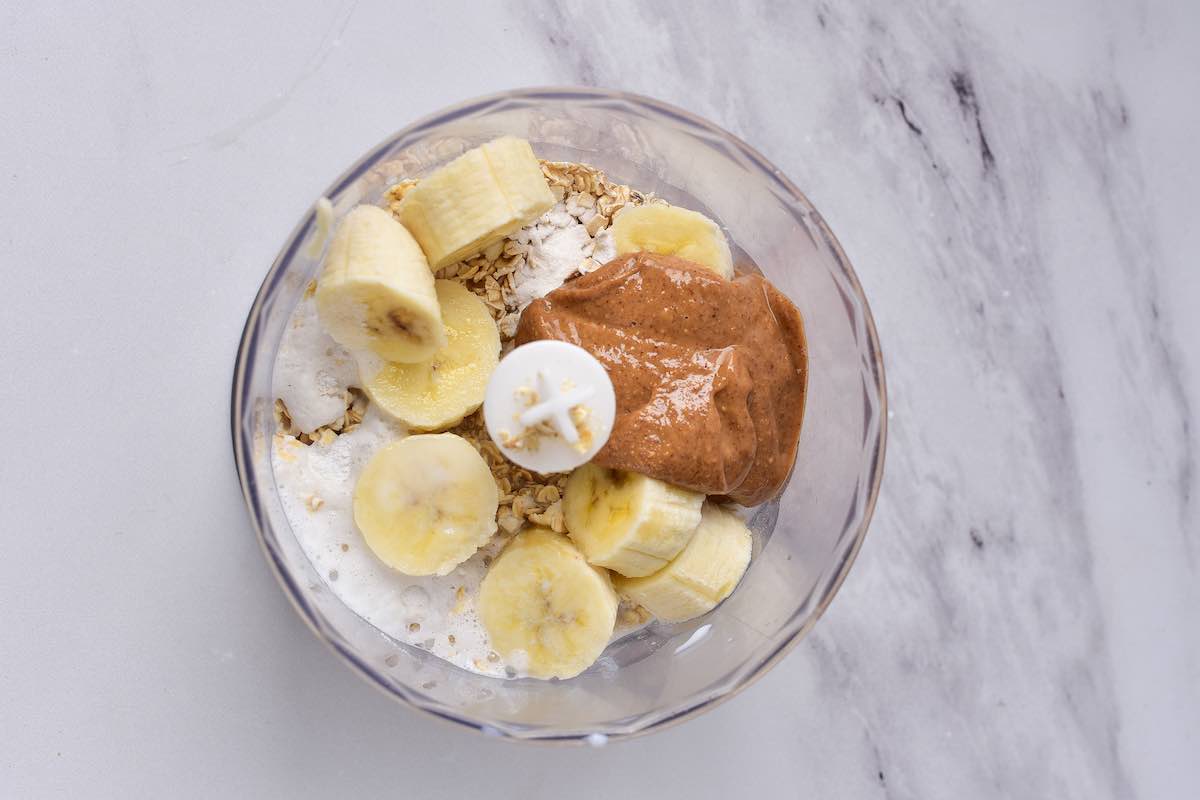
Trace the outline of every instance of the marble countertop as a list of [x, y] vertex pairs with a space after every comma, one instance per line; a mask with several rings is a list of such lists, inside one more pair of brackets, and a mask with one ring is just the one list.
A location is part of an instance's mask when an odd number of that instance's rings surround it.
[[[180, 7], [10, 5], [0, 11], [0, 255], [8, 305], [0, 317], [4, 576], [0, 583], [0, 794], [7, 796], [311, 796], [610, 797], [615, 789], [651, 797], [1177, 798], [1200, 796], [1195, 760], [1200, 750], [1200, 351], [1200, 233], [1196, 211], [1200, 6], [1191, 3], [1022, 0], [1014, 3], [522, 4], [304, 2], [270, 9], [223, 2], [189, 14]], [[397, 127], [453, 102], [517, 85], [595, 84], [653, 95], [713, 119], [758, 147], [810, 196], [841, 240], [873, 305], [887, 363], [892, 418], [885, 481], [870, 535], [842, 591], [814, 632], [758, 684], [709, 714], [653, 737], [597, 750], [518, 747], [440, 725], [388, 703], [327, 652], [294, 615], [259, 555], [237, 487], [228, 440], [229, 377], [242, 321], [266, 268], [297, 218], [342, 167]]]

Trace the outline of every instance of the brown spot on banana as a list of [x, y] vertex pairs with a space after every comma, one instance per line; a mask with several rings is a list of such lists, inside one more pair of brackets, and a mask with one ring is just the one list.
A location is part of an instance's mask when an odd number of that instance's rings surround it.
[[394, 309], [387, 313], [387, 318], [394, 328], [403, 333], [410, 335], [413, 333], [409, 323], [402, 313]]

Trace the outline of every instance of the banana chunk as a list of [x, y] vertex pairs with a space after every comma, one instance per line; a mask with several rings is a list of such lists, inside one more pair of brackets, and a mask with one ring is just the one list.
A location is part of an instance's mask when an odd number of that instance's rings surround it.
[[569, 678], [578, 675], [600, 656], [613, 634], [619, 600], [605, 571], [589, 565], [577, 548], [565, 537], [543, 528], [532, 528], [518, 535], [492, 564], [480, 587], [477, 607], [493, 648], [515, 669], [534, 678]]
[[614, 586], [621, 594], [646, 608], [652, 615], [665, 622], [679, 622], [694, 618], [710, 611], [731, 594], [749, 565], [752, 544], [750, 531], [736, 516], [710, 503], [705, 503], [701, 521], [691, 540], [681, 553], [665, 567], [652, 575], [636, 578], [614, 577]]
[[480, 454], [465, 439], [453, 434], [412, 435], [382, 448], [364, 468], [354, 489], [353, 517], [368, 546], [381, 561], [400, 572], [412, 576], [445, 575], [471, 556], [495, 534], [499, 494], [490, 470]]
[[538, 218], [554, 205], [555, 199], [528, 142], [514, 137], [502, 137], [467, 152], [423, 179], [405, 194], [395, 212], [420, 244], [434, 270], [471, 256]]
[[580, 548], [589, 562], [630, 577], [646, 576], [663, 568], [688, 544], [701, 520], [701, 508], [704, 496], [640, 474], [603, 468], [589, 463], [577, 468], [568, 479], [563, 499], [565, 523], [570, 536]]
[[432, 274], [425, 256], [411, 234], [385, 211], [373, 206], [360, 205], [354, 208], [338, 226], [318, 282], [316, 301], [322, 325], [337, 342], [350, 349], [369, 349], [389, 361], [412, 362], [426, 360], [446, 342]]
[[418, 363], [390, 363], [363, 352], [356, 353], [362, 387], [374, 403], [412, 429], [421, 431], [442, 430], [452, 426], [477, 409], [483, 402], [488, 381], [499, 360], [500, 342], [498, 330], [484, 302], [460, 284], [449, 280], [437, 280], [436, 295], [441, 308], [446, 344], [427, 359]]
[[732, 278], [734, 273], [731, 252], [725, 235], [714, 221], [697, 212], [674, 206], [655, 204], [624, 208], [615, 218], [611, 228], [618, 256], [641, 251], [682, 258], [704, 266], [726, 279]]

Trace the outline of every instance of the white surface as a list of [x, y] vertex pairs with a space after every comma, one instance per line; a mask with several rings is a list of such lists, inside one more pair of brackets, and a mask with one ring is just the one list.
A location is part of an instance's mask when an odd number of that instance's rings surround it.
[[[210, 4], [190, 14], [163, 6], [8, 4], [0, 11], [0, 262], [7, 291], [0, 327], [5, 457], [0, 463], [4, 569], [0, 587], [0, 796], [310, 796], [611, 797], [615, 779], [623, 792], [656, 797], [1196, 797], [1195, 753], [1200, 752], [1200, 488], [1198, 481], [1200, 242], [1196, 211], [1200, 6], [1193, 3], [1026, 1], [1014, 3], [772, 4], [768, 10], [656, 3], [647, 17], [589, 2], [468, 12], [441, 4]], [[805, 189], [840, 237], [870, 296], [885, 347], [893, 414], [884, 492], [859, 563], [817, 630], [756, 686], [706, 716], [645, 740], [597, 749], [544, 749], [486, 740], [394, 707], [322, 648], [293, 614], [259, 554], [238, 494], [227, 437], [230, 372], [245, 311], [280, 243], [331, 178], [392, 130], [452, 102], [511, 86], [550, 83], [600, 84], [647, 92], [707, 116], [747, 138]]]

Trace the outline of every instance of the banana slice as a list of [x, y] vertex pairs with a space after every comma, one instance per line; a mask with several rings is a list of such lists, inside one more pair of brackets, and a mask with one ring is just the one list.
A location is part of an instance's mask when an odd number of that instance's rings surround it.
[[371, 551], [388, 566], [410, 576], [445, 575], [474, 554], [495, 533], [499, 495], [492, 473], [479, 453], [465, 439], [453, 434], [413, 435], [382, 448], [365, 466], [354, 489], [353, 517]]
[[590, 565], [568, 538], [543, 528], [532, 528], [518, 535], [495, 560], [481, 583], [477, 605], [492, 646], [513, 668], [535, 678], [573, 678], [592, 664], [605, 649], [614, 631], [619, 600], [605, 571]]
[[661, 204], [627, 207], [615, 216], [611, 229], [618, 255], [642, 251], [679, 257], [707, 267], [726, 279], [732, 278], [734, 273], [731, 252], [725, 236], [718, 225], [706, 216], [692, 210]]
[[631, 577], [647, 576], [661, 569], [687, 545], [700, 522], [704, 495], [686, 490], [640, 474], [604, 468], [588, 463], [572, 472], [566, 484], [563, 502], [566, 528], [589, 562]]
[[335, 340], [349, 349], [369, 349], [388, 360], [403, 362], [423, 361], [446, 343], [431, 271], [423, 253], [411, 234], [384, 210], [363, 204], [354, 208], [341, 223], [333, 239], [316, 291], [316, 301], [321, 323]]
[[489, 245], [535, 220], [554, 205], [555, 199], [528, 142], [514, 137], [502, 137], [467, 152], [423, 179], [405, 194], [395, 212], [419, 242], [434, 270], [481, 252]]
[[622, 595], [646, 608], [652, 615], [665, 622], [680, 622], [705, 614], [731, 594], [749, 565], [751, 553], [751, 533], [735, 515], [707, 502], [703, 508], [701, 522], [691, 540], [681, 553], [665, 567], [652, 575], [636, 578], [614, 577], [614, 585]]
[[498, 330], [484, 302], [456, 281], [437, 280], [436, 295], [441, 309], [447, 343], [427, 360], [417, 363], [389, 363], [362, 352], [356, 353], [362, 387], [381, 408], [414, 430], [441, 430], [452, 426], [477, 409], [483, 401], [488, 381], [498, 362], [500, 343]]

